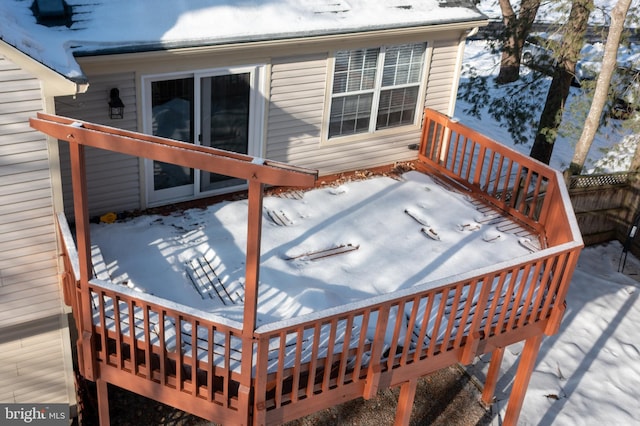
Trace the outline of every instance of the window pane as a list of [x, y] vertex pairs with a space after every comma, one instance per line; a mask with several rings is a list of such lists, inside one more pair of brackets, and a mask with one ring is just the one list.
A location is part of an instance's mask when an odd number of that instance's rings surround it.
[[353, 71], [349, 72], [347, 88], [346, 89], [347, 92], [358, 91], [362, 90], [361, 89], [362, 81], [362, 71], [360, 70], [355, 70], [357, 71]]
[[[248, 153], [249, 131], [250, 76], [249, 72], [239, 74], [228, 74], [201, 78], [201, 144], [207, 146], [245, 154]], [[242, 184], [241, 180], [224, 175], [201, 171], [200, 189], [202, 192]]]
[[[194, 143], [194, 78], [184, 78], [182, 79], [156, 81], [151, 83], [152, 129], [153, 135]], [[193, 184], [194, 177], [192, 169], [174, 164], [154, 161], [154, 189], [158, 190]]]
[[330, 115], [329, 132], [329, 137], [354, 134], [368, 131], [371, 116], [372, 94], [361, 94], [361, 95], [347, 96], [333, 99]]
[[381, 129], [403, 125], [413, 124], [418, 96], [418, 86], [412, 87], [401, 88], [382, 91], [380, 97], [378, 113], [377, 118], [376, 129]]
[[408, 78], [410, 82], [411, 81], [419, 82], [422, 70], [422, 63], [415, 63], [410, 65], [409, 76]]
[[349, 52], [347, 51], [343, 51], [341, 52], [337, 52], [335, 59], [335, 67], [334, 69], [336, 73], [339, 72], [343, 72], [348, 71], [349, 61]]
[[341, 73], [336, 73], [334, 76], [333, 89], [333, 93], [337, 94], [346, 92], [347, 78], [347, 73], [345, 72], [339, 72]]
[[351, 51], [340, 51], [336, 53], [335, 60], [334, 76], [333, 93], [336, 94], [355, 91], [370, 90], [374, 88], [377, 61], [379, 49], [360, 49]]
[[425, 44], [413, 44], [409, 45], [401, 45], [388, 47], [385, 52], [385, 56], [382, 85], [385, 87], [396, 85], [412, 84], [419, 83], [421, 71], [423, 67], [424, 60]]

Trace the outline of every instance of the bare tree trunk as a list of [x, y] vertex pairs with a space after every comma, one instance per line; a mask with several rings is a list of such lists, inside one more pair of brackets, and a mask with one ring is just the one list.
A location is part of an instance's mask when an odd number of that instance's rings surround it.
[[519, 15], [516, 14], [509, 0], [499, 0], [505, 31], [503, 37], [503, 41], [500, 70], [496, 82], [500, 84], [509, 83], [518, 80], [519, 74], [522, 50], [524, 42], [530, 31], [537, 12], [540, 5], [540, 0], [521, 0]]
[[630, 7], [631, 0], [618, 0], [611, 13], [611, 22], [605, 46], [604, 54], [601, 71], [596, 82], [595, 92], [585, 124], [581, 135], [577, 143], [572, 161], [566, 173], [568, 176], [581, 173], [583, 167], [588, 153], [598, 128], [603, 109], [607, 99], [612, 77], [617, 65], [617, 54], [622, 34], [627, 13]]
[[630, 165], [629, 170], [633, 172], [640, 172], [640, 135], [635, 135], [634, 137], [636, 138], [637, 142], [636, 149]]
[[584, 38], [587, 29], [589, 16], [594, 4], [593, 0], [573, 0], [572, 6], [568, 20], [564, 27], [562, 42], [560, 46], [559, 58], [541, 115], [535, 140], [531, 150], [530, 156], [544, 163], [549, 164], [568, 95], [575, 72], [575, 67], [581, 50], [584, 44]]

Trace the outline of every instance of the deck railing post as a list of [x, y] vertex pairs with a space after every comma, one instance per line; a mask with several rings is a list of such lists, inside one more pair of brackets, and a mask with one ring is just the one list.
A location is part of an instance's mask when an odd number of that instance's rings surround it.
[[[558, 332], [563, 317], [566, 309], [566, 305], [565, 300], [568, 289], [571, 282], [571, 276], [576, 267], [580, 252], [580, 249], [576, 249], [570, 252], [565, 261], [564, 267], [560, 268], [555, 273], [561, 276], [561, 280], [553, 307], [546, 327], [544, 331], [546, 335], [552, 335]], [[566, 271], [572, 271], [568, 275]]]
[[365, 383], [363, 397], [366, 399], [370, 399], [375, 397], [378, 391], [380, 376], [382, 369], [382, 352], [385, 345], [385, 335], [387, 328], [389, 316], [390, 306], [391, 305], [387, 304], [380, 308], [378, 315], [374, 336], [371, 347], [371, 356]]
[[266, 414], [266, 410], [267, 404], [266, 400], [267, 386], [267, 377], [268, 373], [267, 369], [269, 345], [269, 336], [262, 335], [258, 337], [258, 345], [256, 357], [256, 362], [254, 390], [253, 424], [258, 425], [263, 425], [267, 423]]
[[85, 152], [84, 146], [70, 140], [70, 153], [74, 207], [80, 278], [81, 308], [81, 328], [79, 332], [82, 342], [83, 362], [84, 367], [83, 376], [94, 382], [97, 378], [96, 364], [94, 359], [95, 349], [95, 342], [93, 338], [93, 322], [89, 289], [89, 281], [92, 269], [88, 209]]
[[257, 180], [249, 180], [248, 199], [247, 250], [246, 257], [244, 316], [243, 315], [241, 380], [239, 392], [239, 402], [244, 412], [249, 413], [251, 394], [252, 369], [254, 355], [253, 350], [254, 342], [253, 338], [256, 325], [261, 243], [262, 219], [263, 198], [264, 184]]

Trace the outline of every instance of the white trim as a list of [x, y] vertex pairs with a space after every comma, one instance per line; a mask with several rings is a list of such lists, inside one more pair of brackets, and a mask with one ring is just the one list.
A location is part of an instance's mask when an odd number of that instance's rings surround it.
[[[329, 137], [330, 116], [332, 104], [334, 98], [333, 89], [335, 74], [335, 55], [338, 50], [331, 51], [327, 60], [327, 72], [329, 73], [325, 92], [324, 119], [322, 123], [320, 145], [332, 145], [353, 142], [368, 138], [374, 135], [383, 135], [388, 132], [396, 132], [400, 129], [420, 129], [422, 117], [421, 111], [425, 101], [429, 67], [432, 56], [432, 41], [425, 40], [404, 43], [380, 45], [379, 49], [376, 68], [375, 86], [373, 90], [374, 95], [372, 100], [370, 121], [368, 131], [346, 135]], [[396, 46], [401, 44], [424, 44], [423, 61], [420, 80], [418, 84], [418, 93], [413, 123], [376, 130], [380, 95], [383, 90], [382, 85], [385, 57], [388, 47]], [[392, 89], [404, 87], [415, 87], [415, 84], [393, 85]], [[348, 96], [360, 93], [370, 93], [369, 91], [350, 92]], [[348, 50], [356, 50], [357, 48]]]
[[[452, 90], [448, 109], [446, 113], [449, 117], [453, 117], [455, 111], [455, 107], [457, 98], [457, 94], [461, 76], [462, 72], [457, 72], [454, 77], [452, 83], [452, 87], [456, 88], [456, 90]], [[468, 35], [466, 32], [460, 39], [458, 45], [457, 55], [456, 62], [456, 69], [461, 71], [464, 55], [464, 51]]]
[[419, 97], [419, 104], [420, 110], [416, 118], [417, 119], [416, 124], [421, 128], [424, 114], [424, 107], [425, 109], [428, 82], [430, 77], [431, 66], [433, 59], [434, 46], [435, 42], [429, 41], [425, 52], [425, 57], [423, 73]]
[[[149, 134], [153, 134], [150, 101], [151, 82], [183, 78], [194, 78], [194, 144], [200, 144], [199, 136], [202, 128], [201, 117], [201, 86], [203, 78], [234, 74], [248, 73], [250, 82], [248, 141], [247, 151], [248, 155], [262, 157], [265, 150], [264, 143], [265, 138], [264, 131], [267, 100], [266, 91], [266, 64], [245, 65], [173, 73], [151, 74], [141, 76], [141, 94], [142, 98], [141, 107], [143, 121], [142, 132]], [[244, 189], [246, 184], [237, 185], [208, 191], [201, 191], [201, 178], [198, 170], [194, 171], [194, 184], [157, 191], [153, 190], [153, 160], [144, 160], [143, 176], [146, 207], [161, 205], [166, 203], [201, 198]]]
[[86, 92], [88, 88], [88, 83], [81, 84], [73, 81], [58, 73], [19, 50], [0, 39], [0, 55], [4, 56], [22, 69], [41, 81], [43, 91], [44, 95], [49, 97], [58, 96], [74, 95]]

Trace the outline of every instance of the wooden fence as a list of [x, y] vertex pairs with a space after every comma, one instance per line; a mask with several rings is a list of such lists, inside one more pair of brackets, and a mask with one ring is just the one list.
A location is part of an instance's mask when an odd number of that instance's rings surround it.
[[[629, 232], [635, 219], [640, 212], [640, 182], [638, 178], [638, 173], [630, 172], [574, 176], [569, 180], [569, 191], [572, 203], [585, 244], [590, 245], [615, 240], [625, 243]], [[634, 254], [640, 256], [640, 242], [633, 238], [629, 248]]]

